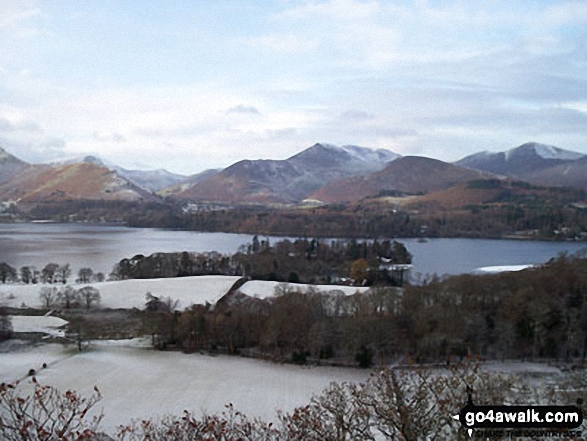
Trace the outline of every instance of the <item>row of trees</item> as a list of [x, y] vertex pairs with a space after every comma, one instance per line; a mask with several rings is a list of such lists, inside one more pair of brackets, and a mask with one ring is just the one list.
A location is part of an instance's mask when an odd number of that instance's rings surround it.
[[491, 358], [536, 358], [587, 359], [587, 259], [561, 257], [542, 267], [519, 272], [480, 276], [466, 275], [450, 277], [445, 280], [434, 279], [422, 286], [391, 287], [373, 288], [365, 293], [346, 296], [341, 292], [319, 293], [315, 292], [301, 293], [282, 288], [272, 298], [258, 299], [235, 293], [212, 307], [199, 305], [180, 313], [160, 308], [144, 317], [158, 346], [175, 345], [187, 350], [223, 348], [231, 353], [246, 350], [295, 361], [341, 357], [344, 361], [355, 360], [365, 366], [371, 361], [391, 361], [405, 358], [406, 354], [418, 361], [446, 362], [473, 354]]
[[[20, 282], [26, 284], [36, 284], [40, 283], [49, 284], [66, 284], [72, 273], [71, 268], [69, 263], [61, 265], [54, 263], [48, 263], [42, 270], [38, 270], [35, 266], [23, 266], [18, 270], [4, 261], [0, 265], [0, 280], [3, 284]], [[105, 276], [102, 272], [94, 273], [91, 268], [84, 267], [79, 269], [78, 274], [77, 283], [104, 282]]]
[[148, 256], [138, 255], [131, 258], [123, 259], [114, 267], [111, 277], [118, 279], [175, 277], [214, 274], [247, 276], [257, 280], [270, 280], [295, 283], [335, 283], [351, 279], [359, 284], [392, 283], [385, 271], [377, 273], [382, 261], [393, 264], [410, 264], [411, 256], [402, 243], [389, 240], [358, 241], [324, 240], [312, 239], [284, 240], [271, 244], [268, 239], [263, 240], [254, 235], [251, 243], [241, 246], [237, 253], [229, 256], [214, 252], [202, 254], [188, 253], [158, 253]]
[[296, 408], [289, 412], [278, 412], [274, 422], [248, 418], [229, 403], [223, 413], [198, 416], [185, 410], [182, 416], [168, 415], [160, 418], [132, 422], [121, 426], [116, 433], [105, 435], [98, 430], [103, 414], [95, 414], [95, 408], [103, 396], [96, 387], [92, 396], [84, 397], [74, 391], [60, 392], [54, 388], [40, 385], [33, 377], [33, 390], [28, 392], [18, 384], [1, 384], [0, 389], [0, 434], [4, 440], [29, 440], [62, 439], [66, 440], [105, 439], [110, 435], [119, 441], [160, 440], [220, 440], [277, 441], [282, 440], [331, 441], [391, 439], [401, 441], [440, 440], [471, 440], [464, 426], [452, 418], [462, 409], [470, 392], [475, 404], [546, 405], [574, 405], [587, 391], [587, 384], [585, 375], [565, 374], [556, 387], [545, 385], [535, 386], [517, 376], [484, 372], [474, 362], [450, 366], [449, 370], [432, 372], [423, 368], [394, 370], [379, 369], [364, 383], [333, 383], [319, 394], [313, 396], [308, 404]]
[[83, 307], [89, 309], [94, 306], [97, 306], [100, 302], [100, 294], [99, 290], [91, 286], [87, 286], [77, 290], [70, 285], [68, 285], [60, 289], [54, 286], [45, 286], [40, 289], [39, 298], [44, 308], [50, 308], [58, 306], [67, 309], [78, 308]]

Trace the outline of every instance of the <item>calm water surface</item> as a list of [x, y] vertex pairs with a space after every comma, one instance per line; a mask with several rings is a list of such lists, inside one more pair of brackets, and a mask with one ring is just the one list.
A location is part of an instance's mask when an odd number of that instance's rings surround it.
[[[75, 274], [80, 267], [90, 267], [96, 272], [110, 273], [116, 261], [139, 254], [148, 255], [155, 252], [191, 251], [195, 252], [216, 251], [223, 253], [233, 253], [242, 245], [251, 241], [252, 235], [164, 230], [146, 228], [142, 229], [117, 226], [74, 224], [0, 224], [0, 262], [6, 262], [15, 267], [31, 265], [41, 268], [49, 262], [61, 264], [69, 262]], [[400, 239], [413, 256], [414, 274], [454, 274], [471, 272], [480, 267], [489, 266], [543, 263], [563, 252], [572, 253], [586, 247], [586, 243], [564, 242], [522, 241], [475, 239], [431, 239], [422, 244], [415, 239]], [[269, 238], [273, 242], [280, 238]]]

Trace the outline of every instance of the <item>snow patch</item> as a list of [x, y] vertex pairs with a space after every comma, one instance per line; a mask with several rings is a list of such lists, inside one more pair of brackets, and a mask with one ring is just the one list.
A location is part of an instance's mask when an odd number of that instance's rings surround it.
[[47, 316], [12, 316], [11, 319], [13, 331], [15, 333], [40, 333], [50, 335], [57, 337], [65, 337], [65, 332], [61, 328], [69, 323], [67, 321], [57, 317]]
[[492, 274], [503, 272], [519, 271], [530, 268], [535, 266], [531, 264], [524, 264], [522, 265], [515, 265], [493, 266], [481, 267], [476, 269], [475, 272], [481, 273]]
[[263, 299], [274, 296], [277, 290], [293, 291], [297, 292], [306, 293], [311, 290], [314, 290], [321, 293], [326, 293], [336, 291], [342, 292], [347, 296], [367, 291], [369, 287], [359, 287], [335, 285], [315, 285], [288, 283], [269, 281], [259, 281], [255, 280], [246, 282], [243, 286], [239, 288], [240, 292], [249, 296]]
[[535, 144], [534, 147], [535, 152], [540, 156], [545, 159], [573, 160], [579, 159], [585, 155], [579, 153], [565, 150], [558, 148], [554, 146], [541, 144]]

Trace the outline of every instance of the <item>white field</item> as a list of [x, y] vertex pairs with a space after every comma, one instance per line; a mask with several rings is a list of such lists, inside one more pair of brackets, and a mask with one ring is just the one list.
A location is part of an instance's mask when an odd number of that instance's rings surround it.
[[[365, 381], [370, 372], [358, 369], [285, 365], [236, 357], [164, 352], [139, 348], [134, 344], [124, 347], [120, 343], [101, 342], [83, 353], [77, 353], [73, 346], [65, 347], [57, 344], [45, 345], [9, 353], [0, 353], [0, 381], [11, 381], [24, 376], [32, 367], [38, 371], [36, 376], [40, 383], [54, 386], [63, 391], [71, 389], [89, 396], [96, 385], [100, 390], [104, 398], [97, 407], [98, 412], [103, 409], [105, 417], [100, 427], [110, 434], [121, 424], [129, 423], [131, 419], [145, 418], [165, 414], [181, 414], [184, 409], [197, 413], [221, 413], [228, 402], [250, 417], [258, 417], [276, 421], [276, 410], [290, 411], [297, 406], [307, 404], [314, 393], [319, 393], [333, 381]], [[40, 368], [45, 361], [49, 365], [47, 369]]]
[[[123, 308], [128, 309], [135, 308], [144, 309], [146, 300], [145, 296], [147, 292], [160, 298], [170, 297], [174, 300], [179, 300], [178, 310], [182, 310], [193, 304], [214, 304], [223, 297], [240, 277], [236, 276], [194, 276], [192, 277], [152, 279], [137, 279], [88, 284], [72, 284], [74, 288], [79, 289], [85, 286], [92, 286], [100, 291], [101, 300], [100, 305], [106, 308]], [[241, 293], [260, 298], [266, 298], [274, 295], [276, 286], [285, 285], [288, 289], [305, 292], [311, 287], [322, 292], [341, 291], [346, 295], [367, 291], [367, 287], [357, 287], [330, 285], [285, 284], [279, 282], [267, 281], [248, 281], [240, 289]], [[56, 287], [61, 290], [65, 285], [35, 284], [37, 285], [8, 284], [0, 286], [0, 304], [13, 307], [19, 307], [24, 303], [27, 307], [39, 308], [44, 306], [39, 298], [39, 294], [42, 287]]]
[[11, 321], [14, 334], [15, 333], [43, 333], [59, 337], [65, 337], [65, 330], [58, 329], [68, 324], [68, 322], [58, 317], [46, 316], [12, 316]]
[[272, 297], [277, 289], [285, 288], [287, 290], [295, 291], [304, 293], [311, 289], [321, 292], [341, 291], [346, 295], [352, 295], [358, 292], [362, 293], [369, 289], [368, 287], [360, 287], [333, 285], [315, 285], [288, 283], [269, 281], [263, 281], [253, 280], [245, 283], [239, 290], [242, 293], [252, 297], [263, 298]]
[[[93, 286], [100, 291], [101, 300], [100, 305], [106, 308], [136, 308], [143, 309], [145, 305], [145, 296], [148, 291], [154, 296], [161, 298], [169, 297], [180, 302], [177, 309], [182, 310], [193, 304], [215, 304], [220, 298], [226, 294], [233, 285], [241, 277], [231, 276], [195, 276], [191, 277], [155, 279], [137, 279], [88, 284], [77, 284], [71, 285], [77, 289], [87, 286]], [[26, 306], [38, 308], [43, 306], [39, 296], [41, 288], [55, 286], [60, 289], [65, 285], [46, 285], [42, 284], [30, 285], [0, 285], [0, 302], [8, 306], [20, 307], [23, 302]]]

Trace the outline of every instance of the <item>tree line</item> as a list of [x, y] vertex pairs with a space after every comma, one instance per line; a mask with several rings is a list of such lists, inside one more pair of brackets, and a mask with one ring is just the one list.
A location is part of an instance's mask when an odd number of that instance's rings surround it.
[[443, 280], [435, 278], [419, 286], [389, 287], [375, 287], [364, 293], [347, 296], [340, 292], [294, 292], [286, 284], [279, 286], [274, 296], [266, 299], [251, 298], [237, 292], [214, 305], [197, 305], [178, 313], [168, 308], [155, 308], [145, 313], [144, 320], [157, 347], [176, 347], [186, 351], [203, 350], [220, 350], [230, 353], [243, 353], [296, 362], [337, 360], [369, 367], [370, 363], [395, 361], [409, 358], [419, 362], [452, 362], [473, 355], [489, 358], [584, 360], [587, 356], [587, 260], [575, 257], [562, 256], [541, 267], [494, 275], [465, 275], [449, 277]]
[[[34, 266], [23, 266], [18, 269], [3, 261], [0, 265], [0, 280], [3, 284], [10, 283], [39, 284], [37, 283], [50, 284], [66, 284], [71, 276], [72, 271], [69, 263], [62, 264], [52, 263], [48, 263], [44, 268], [40, 270]], [[91, 268], [85, 267], [78, 270], [78, 277], [75, 279], [76, 283], [82, 283], [103, 282], [106, 277], [102, 272], [95, 273]]]
[[179, 277], [201, 275], [234, 275], [247, 277], [257, 280], [269, 280], [282, 282], [318, 284], [344, 283], [361, 285], [384, 284], [398, 284], [399, 280], [395, 276], [388, 268], [380, 268], [383, 261], [390, 265], [411, 263], [411, 256], [403, 244], [393, 240], [351, 241], [310, 239], [284, 240], [271, 244], [269, 240], [254, 236], [251, 242], [240, 247], [237, 253], [226, 255], [214, 252], [206, 253], [156, 253], [149, 256], [137, 255], [131, 258], [122, 259], [113, 269], [110, 278], [115, 279]]
[[39, 298], [43, 307], [47, 309], [58, 306], [66, 309], [70, 309], [83, 307], [88, 309], [99, 304], [101, 299], [99, 290], [91, 286], [86, 286], [78, 290], [69, 285], [60, 289], [55, 286], [45, 286], [40, 289]]

